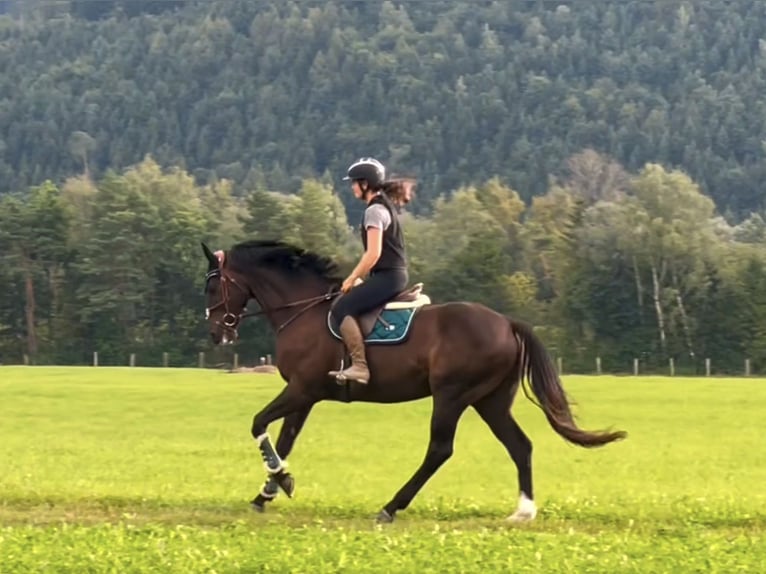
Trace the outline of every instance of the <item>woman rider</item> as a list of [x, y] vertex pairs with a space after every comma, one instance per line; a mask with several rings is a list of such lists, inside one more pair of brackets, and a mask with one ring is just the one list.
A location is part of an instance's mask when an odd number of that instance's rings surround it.
[[[364, 338], [357, 320], [358, 316], [389, 301], [406, 288], [408, 281], [407, 261], [403, 235], [398, 216], [398, 206], [410, 201], [411, 182], [385, 182], [385, 168], [377, 159], [366, 157], [358, 160], [349, 167], [344, 180], [350, 180], [352, 191], [355, 197], [367, 203], [360, 229], [364, 252], [359, 262], [341, 286], [342, 294], [332, 308], [333, 318], [339, 326], [341, 336], [352, 358], [352, 366], [342, 371], [329, 371], [332, 376], [367, 383], [370, 375], [365, 355]], [[363, 282], [359, 281], [369, 273], [369, 278]]]

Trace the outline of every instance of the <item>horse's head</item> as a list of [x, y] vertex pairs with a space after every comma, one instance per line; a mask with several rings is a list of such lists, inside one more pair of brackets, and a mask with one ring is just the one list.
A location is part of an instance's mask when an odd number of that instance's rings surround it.
[[[237, 327], [243, 317], [264, 314], [278, 333], [307, 311], [333, 298], [341, 282], [336, 265], [329, 259], [279, 241], [267, 240], [251, 240], [234, 245], [230, 250], [213, 252], [202, 242], [202, 249], [209, 263], [206, 278], [206, 315], [209, 325], [211, 338], [215, 344], [234, 342], [238, 337]], [[260, 311], [244, 313], [245, 308], [252, 297], [258, 304]]]
[[225, 254], [222, 250], [214, 253], [202, 242], [202, 249], [208, 260], [208, 270], [206, 276], [205, 296], [206, 300], [206, 318], [208, 322], [210, 335], [214, 344], [226, 344], [234, 342], [238, 337], [237, 329], [243, 312], [250, 298], [249, 288], [243, 283], [242, 278], [237, 277], [226, 268]]

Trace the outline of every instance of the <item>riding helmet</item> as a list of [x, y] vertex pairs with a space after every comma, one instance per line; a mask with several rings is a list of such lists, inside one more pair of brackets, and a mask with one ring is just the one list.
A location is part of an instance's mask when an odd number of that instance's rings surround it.
[[385, 179], [385, 168], [383, 164], [375, 158], [369, 157], [364, 157], [357, 160], [348, 167], [347, 176], [342, 180], [366, 180], [371, 187], [375, 187], [381, 184]]

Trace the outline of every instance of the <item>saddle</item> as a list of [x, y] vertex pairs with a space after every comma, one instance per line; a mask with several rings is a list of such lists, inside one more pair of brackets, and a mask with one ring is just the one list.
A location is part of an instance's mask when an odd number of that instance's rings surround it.
[[415, 309], [431, 303], [430, 297], [423, 292], [423, 283], [419, 282], [400, 292], [387, 302], [357, 317], [360, 328], [364, 337], [367, 337], [372, 331], [378, 321], [385, 322], [381, 315], [386, 310], [396, 310]]

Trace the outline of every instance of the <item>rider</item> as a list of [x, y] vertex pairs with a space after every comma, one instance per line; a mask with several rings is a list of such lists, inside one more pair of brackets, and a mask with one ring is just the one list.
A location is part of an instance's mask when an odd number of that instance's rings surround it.
[[[342, 377], [365, 383], [369, 381], [369, 372], [365, 354], [364, 338], [357, 320], [359, 315], [387, 302], [406, 288], [408, 280], [407, 261], [403, 234], [398, 217], [398, 206], [410, 201], [410, 186], [385, 181], [385, 167], [377, 159], [366, 157], [359, 159], [349, 166], [345, 180], [350, 180], [352, 191], [355, 197], [367, 203], [360, 228], [364, 252], [359, 262], [341, 286], [342, 294], [332, 308], [333, 317], [339, 326], [341, 336], [352, 358], [352, 366], [342, 371], [330, 371], [329, 375]], [[361, 278], [369, 273], [369, 279], [360, 283]]]

